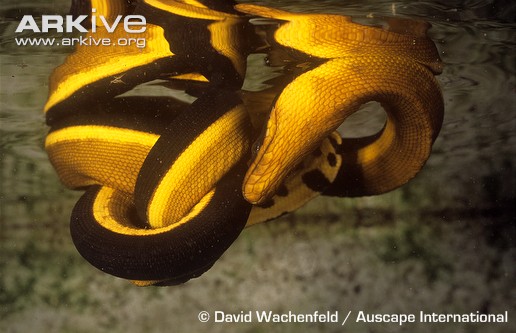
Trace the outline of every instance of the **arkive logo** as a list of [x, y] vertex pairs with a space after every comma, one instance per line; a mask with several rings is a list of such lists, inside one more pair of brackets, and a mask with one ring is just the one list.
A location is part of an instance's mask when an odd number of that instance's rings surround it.
[[[41, 20], [41, 26], [40, 28], [32, 15], [24, 15], [15, 31], [17, 33], [28, 31], [36, 33], [47, 33], [53, 29], [57, 32], [89, 32], [82, 24], [90, 15], [82, 15], [75, 17], [71, 15], [62, 16], [58, 15], [42, 15]], [[93, 8], [91, 18], [91, 32], [96, 32], [97, 25], [103, 25], [109, 33], [113, 33], [120, 24], [123, 24], [124, 31], [128, 33], [143, 33], [146, 29], [146, 20], [144, 16], [140, 15], [128, 15], [124, 17], [120, 15], [117, 16], [112, 23], [102, 15], [95, 15], [97, 9]]]

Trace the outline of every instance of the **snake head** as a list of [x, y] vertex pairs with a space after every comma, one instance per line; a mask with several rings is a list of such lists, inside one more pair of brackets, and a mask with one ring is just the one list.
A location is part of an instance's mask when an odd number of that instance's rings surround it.
[[335, 106], [335, 98], [318, 98], [319, 89], [326, 86], [331, 96], [331, 89], [326, 78], [320, 78], [318, 71], [311, 71], [298, 77], [283, 90], [272, 109], [260, 144], [253, 147], [253, 159], [244, 179], [243, 192], [245, 199], [252, 204], [259, 204], [271, 198], [284, 181], [303, 160], [308, 155], [317, 148], [326, 137], [337, 128], [343, 120]]

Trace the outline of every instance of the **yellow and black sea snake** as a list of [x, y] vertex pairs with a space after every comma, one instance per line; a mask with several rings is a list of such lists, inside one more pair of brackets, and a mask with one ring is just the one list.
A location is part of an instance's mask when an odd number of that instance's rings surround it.
[[[343, 16], [323, 14], [295, 14], [270, 8], [227, 1], [176, 0], [112, 1], [74, 1], [72, 13], [94, 12], [114, 21], [118, 15], [143, 15], [147, 20], [145, 32], [130, 35], [147, 41], [144, 48], [109, 46], [79, 47], [51, 75], [49, 97], [44, 109], [49, 130], [45, 144], [50, 160], [65, 186], [86, 191], [73, 209], [70, 226], [73, 241], [80, 254], [93, 265], [104, 272], [133, 281], [137, 285], [168, 285], [182, 283], [207, 271], [235, 240], [245, 226], [273, 219], [296, 209], [321, 193], [334, 196], [372, 195], [389, 191], [407, 182], [421, 169], [429, 155], [442, 123], [443, 101], [435, 75], [442, 70], [436, 47], [426, 36], [427, 24], [387, 19], [387, 28], [360, 25]], [[304, 59], [298, 73], [283, 85], [254, 93], [242, 91], [249, 53], [271, 53], [278, 49]], [[368, 101], [380, 102], [388, 117], [383, 129], [376, 134], [365, 138], [343, 139], [336, 130], [347, 117]], [[118, 39], [129, 35], [118, 27], [112, 34], [100, 25], [86, 37]], [[268, 33], [249, 23], [249, 17], [261, 17], [274, 32]], [[268, 110], [264, 122], [257, 113], [256, 100]], [[193, 103], [176, 98], [178, 89], [192, 96]]]

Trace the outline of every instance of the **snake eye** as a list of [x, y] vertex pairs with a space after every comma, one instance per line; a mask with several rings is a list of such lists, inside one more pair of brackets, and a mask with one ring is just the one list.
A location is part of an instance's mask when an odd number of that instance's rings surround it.
[[254, 142], [251, 147], [251, 151], [253, 159], [255, 158], [259, 151], [261, 147], [263, 140], [262, 136], [255, 141]]
[[265, 126], [260, 132], [260, 133], [252, 144], [251, 147], [252, 160], [254, 160], [258, 154], [259, 151], [263, 144], [265, 138], [269, 133], [269, 129]]

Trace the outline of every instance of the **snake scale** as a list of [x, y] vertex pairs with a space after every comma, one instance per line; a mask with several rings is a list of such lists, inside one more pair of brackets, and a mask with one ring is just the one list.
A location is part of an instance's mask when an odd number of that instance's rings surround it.
[[[72, 212], [70, 228], [73, 241], [80, 254], [98, 269], [141, 285], [177, 285], [202, 274], [215, 263], [246, 226], [270, 220], [294, 210], [320, 194], [345, 197], [371, 195], [387, 192], [406, 183], [423, 167], [441, 127], [444, 109], [442, 95], [434, 75], [441, 73], [442, 65], [434, 44], [425, 34], [430, 25], [409, 20], [385, 19], [386, 28], [356, 24], [349, 17], [326, 14], [297, 14], [266, 7], [229, 1], [200, 0], [84, 1], [73, 1], [72, 14], [95, 13], [113, 21], [120, 15], [136, 14], [146, 17], [146, 30], [130, 37], [146, 39], [146, 48], [122, 47], [114, 45], [78, 46], [51, 75], [49, 97], [44, 109], [49, 130], [44, 147], [60, 179], [67, 187], [85, 191]], [[304, 61], [297, 63], [295, 75], [284, 75], [285, 83], [266, 90], [252, 93], [242, 90], [247, 70], [247, 56], [253, 53], [272, 53], [279, 50]], [[363, 138], [342, 138], [337, 129], [348, 117], [369, 101], [380, 102], [388, 117], [379, 133]], [[99, 23], [85, 35], [94, 38], [122, 38], [128, 34], [121, 29], [110, 32]], [[176, 91], [184, 91], [193, 98], [193, 102], [177, 98]], [[265, 117], [257, 116], [256, 100], [266, 110]], [[262, 23], [253, 26], [252, 18], [259, 18]], [[267, 33], [261, 30], [264, 21]]]

